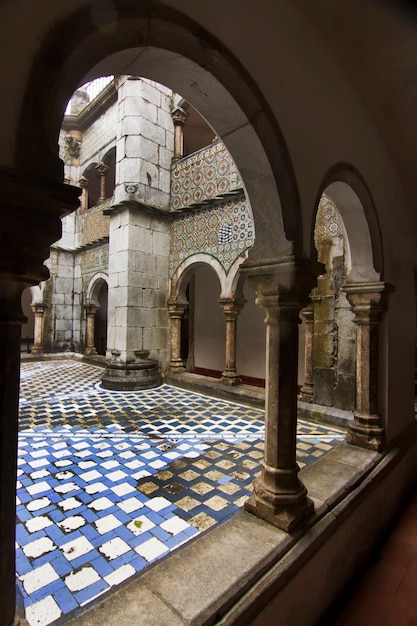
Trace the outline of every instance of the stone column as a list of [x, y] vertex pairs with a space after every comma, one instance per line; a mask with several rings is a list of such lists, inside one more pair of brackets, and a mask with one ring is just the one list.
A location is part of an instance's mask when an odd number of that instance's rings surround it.
[[386, 286], [381, 282], [367, 283], [348, 284], [344, 286], [348, 300], [352, 307], [355, 317], [354, 321], [356, 325], [356, 397], [354, 415], [354, 420], [349, 426], [346, 441], [352, 444], [378, 451], [383, 450], [385, 443], [385, 432], [378, 411], [378, 374], [379, 340], [379, 326], [385, 306]]
[[105, 189], [106, 183], [106, 176], [109, 169], [104, 163], [101, 163], [96, 166], [96, 169], [100, 177], [100, 195], [98, 201], [99, 202], [105, 201], [106, 197]]
[[183, 361], [181, 357], [181, 322], [187, 303], [185, 302], [169, 302], [168, 307], [171, 324], [171, 358], [169, 364], [169, 368], [171, 372], [177, 373], [185, 370]]
[[193, 274], [190, 279], [189, 283], [188, 292], [189, 322], [188, 327], [188, 356], [186, 364], [186, 371], [193, 372], [195, 368], [194, 346], [194, 342], [195, 306], [195, 274]]
[[236, 370], [236, 345], [237, 319], [239, 314], [245, 303], [245, 301], [234, 298], [225, 298], [217, 300], [222, 308], [226, 318], [226, 366], [220, 379], [223, 384], [231, 385], [237, 385], [242, 383], [241, 379]]
[[82, 190], [81, 200], [80, 205], [80, 210], [84, 211], [87, 210], [88, 206], [88, 190], [89, 182], [87, 178], [83, 177], [79, 180], [79, 185]]
[[172, 116], [174, 124], [174, 153], [173, 160], [175, 161], [181, 159], [183, 156], [183, 129], [188, 113], [181, 108], [182, 107], [178, 107], [172, 111]]
[[304, 361], [304, 383], [300, 391], [300, 398], [305, 402], [311, 403], [313, 400], [313, 338], [314, 334], [313, 331], [314, 315], [313, 304], [311, 303], [301, 311], [305, 321], [305, 338]]
[[30, 306], [34, 314], [34, 343], [31, 350], [32, 354], [43, 354], [43, 320], [45, 308], [45, 305], [39, 303], [35, 303]]
[[95, 325], [95, 318], [98, 307], [91, 304], [86, 306], [86, 315], [87, 319], [86, 330], [86, 346], [84, 352], [84, 354], [89, 356], [93, 355], [97, 355], [97, 351], [94, 343]]
[[15, 531], [16, 525], [16, 483], [20, 354], [21, 323], [25, 321], [21, 308], [21, 294], [25, 288], [48, 279], [49, 273], [43, 262], [49, 255], [50, 245], [61, 237], [61, 216], [75, 209], [78, 204], [79, 189], [66, 185], [40, 179], [11, 170], [0, 167], [0, 196], [1, 200], [0, 217], [0, 421], [0, 602], [0, 622], [6, 626], [26, 623], [16, 615]]
[[256, 268], [249, 267], [247, 271], [249, 283], [254, 287], [257, 293], [257, 303], [266, 310], [266, 378], [265, 401], [265, 440], [264, 459], [261, 463], [261, 476], [254, 480], [253, 494], [245, 504], [247, 510], [287, 532], [291, 532], [306, 520], [313, 512], [313, 504], [307, 496], [307, 490], [298, 477], [299, 469], [296, 459], [298, 352], [298, 330], [300, 310], [308, 304], [308, 297], [319, 273], [323, 271], [321, 264], [291, 258], [274, 265]]

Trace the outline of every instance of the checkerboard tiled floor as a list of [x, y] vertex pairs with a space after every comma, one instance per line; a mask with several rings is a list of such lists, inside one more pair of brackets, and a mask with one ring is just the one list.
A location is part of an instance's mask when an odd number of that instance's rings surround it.
[[[17, 576], [30, 626], [44, 626], [63, 622], [114, 586], [121, 583], [207, 529], [236, 513], [250, 493], [250, 487], [263, 455], [263, 412], [165, 385], [156, 389], [137, 392], [115, 392], [103, 390], [99, 383], [102, 369], [73, 361], [30, 362], [22, 365], [17, 503]], [[313, 461], [345, 437], [341, 430], [300, 422], [299, 427], [297, 456], [300, 467]]]

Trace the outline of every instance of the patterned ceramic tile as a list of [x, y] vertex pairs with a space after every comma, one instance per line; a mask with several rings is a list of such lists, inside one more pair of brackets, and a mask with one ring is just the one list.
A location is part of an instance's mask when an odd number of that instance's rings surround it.
[[[259, 461], [263, 454], [263, 411], [214, 399], [165, 385], [153, 390], [134, 392], [114, 392], [101, 389], [99, 381], [102, 369], [72, 361], [52, 361], [22, 364], [18, 478], [17, 491], [16, 568], [30, 626], [58, 624], [71, 614], [94, 602], [115, 585], [120, 584], [214, 525], [236, 513], [251, 492], [251, 484], [259, 469]], [[299, 427], [299, 465], [312, 462], [344, 437], [341, 431], [300, 422]]]

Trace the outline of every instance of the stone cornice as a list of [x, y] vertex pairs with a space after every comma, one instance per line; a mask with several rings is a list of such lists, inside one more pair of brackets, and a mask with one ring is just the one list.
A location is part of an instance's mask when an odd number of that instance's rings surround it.
[[174, 214], [166, 210], [159, 208], [134, 200], [126, 200], [114, 205], [113, 205], [108, 208], [103, 210], [103, 214], [106, 215], [111, 216], [125, 209], [130, 209], [128, 210], [133, 211], [146, 214], [154, 217], [172, 220]]
[[102, 91], [98, 97], [97, 97], [77, 115], [65, 115], [63, 120], [62, 127], [63, 131], [76, 130], [84, 131], [97, 119], [113, 104], [117, 101], [117, 90], [114, 81], [111, 81]]

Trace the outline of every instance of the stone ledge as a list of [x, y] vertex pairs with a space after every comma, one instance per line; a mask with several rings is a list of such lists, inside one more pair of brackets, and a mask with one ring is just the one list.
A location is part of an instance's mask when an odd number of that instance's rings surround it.
[[330, 453], [302, 472], [301, 477], [309, 489], [309, 494], [316, 503], [316, 514], [312, 517], [308, 527], [291, 536], [246, 512], [241, 512], [225, 523], [214, 528], [159, 562], [140, 575], [109, 595], [69, 623], [79, 626], [98, 626], [105, 622], [107, 626], [137, 624], [139, 615], [141, 626], [155, 626], [153, 614], [144, 614], [144, 607], [161, 602], [170, 616], [168, 620], [158, 624], [185, 624], [191, 626], [208, 626], [215, 623], [228, 624], [235, 623], [240, 601], [243, 608], [255, 600], [263, 589], [262, 582], [273, 577], [274, 587], [280, 588], [315, 552], [317, 544], [322, 544], [334, 525], [339, 523], [334, 508], [343, 505], [346, 498], [351, 498], [355, 490], [359, 491], [371, 473], [378, 473], [378, 465], [384, 466], [401, 453], [398, 448], [386, 456], [367, 450], [361, 450], [342, 443], [332, 457]]

